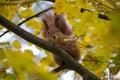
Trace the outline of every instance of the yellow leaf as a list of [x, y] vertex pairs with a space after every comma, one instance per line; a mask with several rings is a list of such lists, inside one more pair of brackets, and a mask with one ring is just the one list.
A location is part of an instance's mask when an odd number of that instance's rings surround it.
[[20, 49], [21, 48], [21, 44], [18, 40], [14, 40], [12, 44], [16, 49]]
[[35, 21], [33, 18], [31, 21], [30, 19], [27, 23], [26, 21], [26, 25], [34, 29], [34, 35], [38, 35], [42, 29], [42, 22], [38, 21]]
[[85, 36], [84, 39], [84, 40], [86, 43], [90, 43], [91, 42], [91, 38], [89, 36]]
[[32, 56], [34, 56], [32, 51], [30, 50], [25, 50], [24, 53], [24, 55], [28, 56], [32, 58], [34, 57]]
[[2, 48], [0, 48], [0, 61], [4, 61], [3, 60], [5, 57], [4, 49]]
[[24, 53], [18, 50], [14, 50], [16, 51], [9, 49], [7, 50], [6, 51], [6, 57], [8, 62], [13, 68], [17, 75], [16, 76], [17, 80], [27, 80], [28, 78], [32, 80], [36, 79], [37, 77], [37, 80], [56, 80], [55, 76], [47, 71], [46, 68], [48, 67], [44, 64], [38, 65], [36, 63], [35, 64], [33, 60], [33, 56], [31, 56], [31, 54], [32, 52], [28, 50], [27, 49]]
[[1, 31], [4, 27], [0, 25], [0, 29]]
[[33, 69], [34, 69], [35, 64], [33, 63], [32, 59], [28, 54], [27, 56], [22, 53], [22, 52], [18, 50], [19, 51], [15, 51], [13, 50], [10, 49], [6, 50], [6, 57], [9, 64], [14, 68], [15, 72], [17, 72], [18, 76], [16, 77], [19, 78], [22, 80], [26, 80], [25, 77], [25, 73], [29, 72]]
[[43, 64], [45, 64], [49, 66], [56, 66], [56, 63], [54, 61], [52, 56], [50, 55], [48, 55], [48, 56], [42, 59], [41, 62]]
[[79, 22], [77, 23], [75, 23], [73, 29], [75, 35], [77, 36], [86, 35], [86, 33], [88, 30], [88, 26], [86, 26], [86, 25]]
[[20, 16], [23, 17], [27, 18], [35, 14], [34, 13], [30, 8], [25, 9], [27, 10], [21, 11]]
[[101, 57], [97, 57], [92, 53], [88, 53], [83, 60], [83, 65], [90, 70], [94, 71], [98, 70], [101, 66], [102, 64], [102, 60], [101, 62], [102, 57], [100, 56]]
[[107, 66], [108, 66], [107, 62], [105, 63], [104, 63], [98, 68], [100, 69], [98, 69], [94, 72], [96, 75], [96, 76], [100, 77], [104, 76], [104, 72]]
[[93, 12], [91, 12], [85, 11], [82, 16], [81, 19], [81, 23], [83, 23], [89, 26], [94, 26], [94, 24], [97, 20], [98, 16], [98, 12], [97, 11]]
[[7, 7], [3, 6], [0, 6], [0, 15], [5, 16], [5, 17], [8, 16], [8, 11]]

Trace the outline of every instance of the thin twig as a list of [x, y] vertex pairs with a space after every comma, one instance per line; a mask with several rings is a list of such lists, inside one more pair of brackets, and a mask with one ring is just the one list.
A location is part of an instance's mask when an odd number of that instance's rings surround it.
[[[99, 13], [98, 16], [98, 18], [106, 20], [110, 20], [107, 16]], [[82, 12], [87, 11], [92, 12], [92, 11], [82, 8], [81, 8], [80, 12], [84, 13]]]
[[[41, 14], [51, 9], [53, 9], [53, 7], [51, 7], [49, 8], [44, 10], [28, 18], [21, 22], [22, 23], [17, 24], [17, 26], [21, 26], [22, 24], [35, 17], [37, 17]], [[0, 36], [1, 37], [5, 35], [5, 34], [9, 32], [9, 30], [6, 31], [2, 34]]]
[[62, 65], [58, 67], [51, 71], [52, 72], [58, 72], [62, 70], [66, 69], [66, 65]]
[[5, 34], [9, 32], [9, 30], [6, 31], [2, 34], [0, 36], [1, 37], [5, 35]]
[[95, 1], [109, 9], [114, 10], [114, 9], [100, 2], [96, 0]]

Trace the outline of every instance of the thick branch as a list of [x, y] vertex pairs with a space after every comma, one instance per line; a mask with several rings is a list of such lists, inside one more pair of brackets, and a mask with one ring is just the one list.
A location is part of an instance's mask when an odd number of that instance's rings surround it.
[[39, 38], [28, 32], [17, 26], [8, 20], [4, 18], [4, 17], [0, 15], [0, 24], [7, 28], [19, 36], [28, 41], [38, 46], [51, 52], [56, 55], [60, 56], [66, 64], [68, 69], [70, 69], [74, 70], [79, 73], [79, 74], [83, 76], [86, 75], [87, 75], [88, 79], [91, 80], [101, 80], [92, 73], [86, 69], [75, 60], [66, 52], [65, 51], [60, 49], [61, 48], [55, 48], [53, 44], [43, 40]]

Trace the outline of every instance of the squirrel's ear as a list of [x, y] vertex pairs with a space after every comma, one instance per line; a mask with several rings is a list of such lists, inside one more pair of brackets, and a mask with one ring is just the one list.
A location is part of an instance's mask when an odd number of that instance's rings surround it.
[[49, 27], [46, 21], [44, 19], [42, 20], [44, 25], [44, 26], [47, 31], [48, 31]]
[[67, 22], [65, 14], [59, 14], [61, 15], [56, 15], [55, 18], [55, 24], [58, 29], [64, 34], [69, 36], [72, 35], [72, 26]]
[[58, 29], [59, 29], [60, 25], [59, 27], [59, 21], [61, 17], [61, 15], [56, 15], [55, 18], [55, 24]]

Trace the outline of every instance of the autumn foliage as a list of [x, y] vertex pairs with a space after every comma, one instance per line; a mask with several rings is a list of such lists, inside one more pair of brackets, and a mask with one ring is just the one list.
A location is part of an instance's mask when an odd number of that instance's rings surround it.
[[[72, 28], [72, 32], [66, 35], [66, 31], [63, 30], [63, 28], [58, 30], [60, 30], [60, 34], [62, 37], [56, 36], [60, 38], [59, 40], [57, 37], [57, 42], [56, 40], [55, 45], [52, 40], [47, 40], [51, 38], [47, 38], [48, 30], [46, 33], [45, 30], [44, 31], [47, 22], [43, 18], [45, 14], [45, 12], [36, 17], [36, 16], [25, 22], [20, 26], [19, 25], [17, 26], [21, 27], [31, 33], [35, 36], [52, 43], [57, 47], [66, 50], [69, 54], [69, 50], [71, 52], [75, 52], [74, 48], [76, 47], [78, 51], [82, 55], [78, 55], [78, 58], [80, 58], [79, 63], [99, 78], [104, 80], [108, 80], [108, 78], [114, 79], [115, 80], [119, 80], [119, 78], [115, 76], [119, 73], [120, 69], [120, 36], [119, 38], [120, 32], [120, 1], [118, 0], [55, 0], [55, 1], [52, 7], [53, 7], [54, 13], [56, 16], [55, 18], [63, 14], [66, 16], [64, 20], [69, 22], [69, 23]], [[59, 76], [62, 73], [50, 73], [51, 69], [54, 69], [59, 66], [55, 63], [51, 53], [35, 45], [24, 40], [10, 31], [3, 33], [7, 30], [4, 26], [0, 25], [0, 76], [0, 80], [56, 80]], [[49, 6], [46, 1], [44, 2], [37, 0], [17, 0], [13, 1], [9, 0], [1, 0], [0, 3], [0, 16], [3, 16], [10, 21], [17, 25], [18, 24], [36, 14], [43, 11], [44, 7], [41, 11], [42, 5], [47, 5]], [[57, 23], [56, 19], [55, 19], [57, 26], [61, 25], [62, 22], [64, 25], [64, 22], [60, 21]], [[63, 40], [62, 46], [58, 44], [61, 39]], [[84, 77], [77, 74], [74, 75], [77, 77]], [[51, 24], [47, 24], [48, 26]], [[65, 32], [62, 33], [61, 32], [63, 31]], [[55, 35], [54, 33], [52, 36]], [[48, 20], [47, 17], [46, 20]], [[67, 47], [70, 46], [70, 48]], [[105, 71], [108, 70], [107, 72]]]

